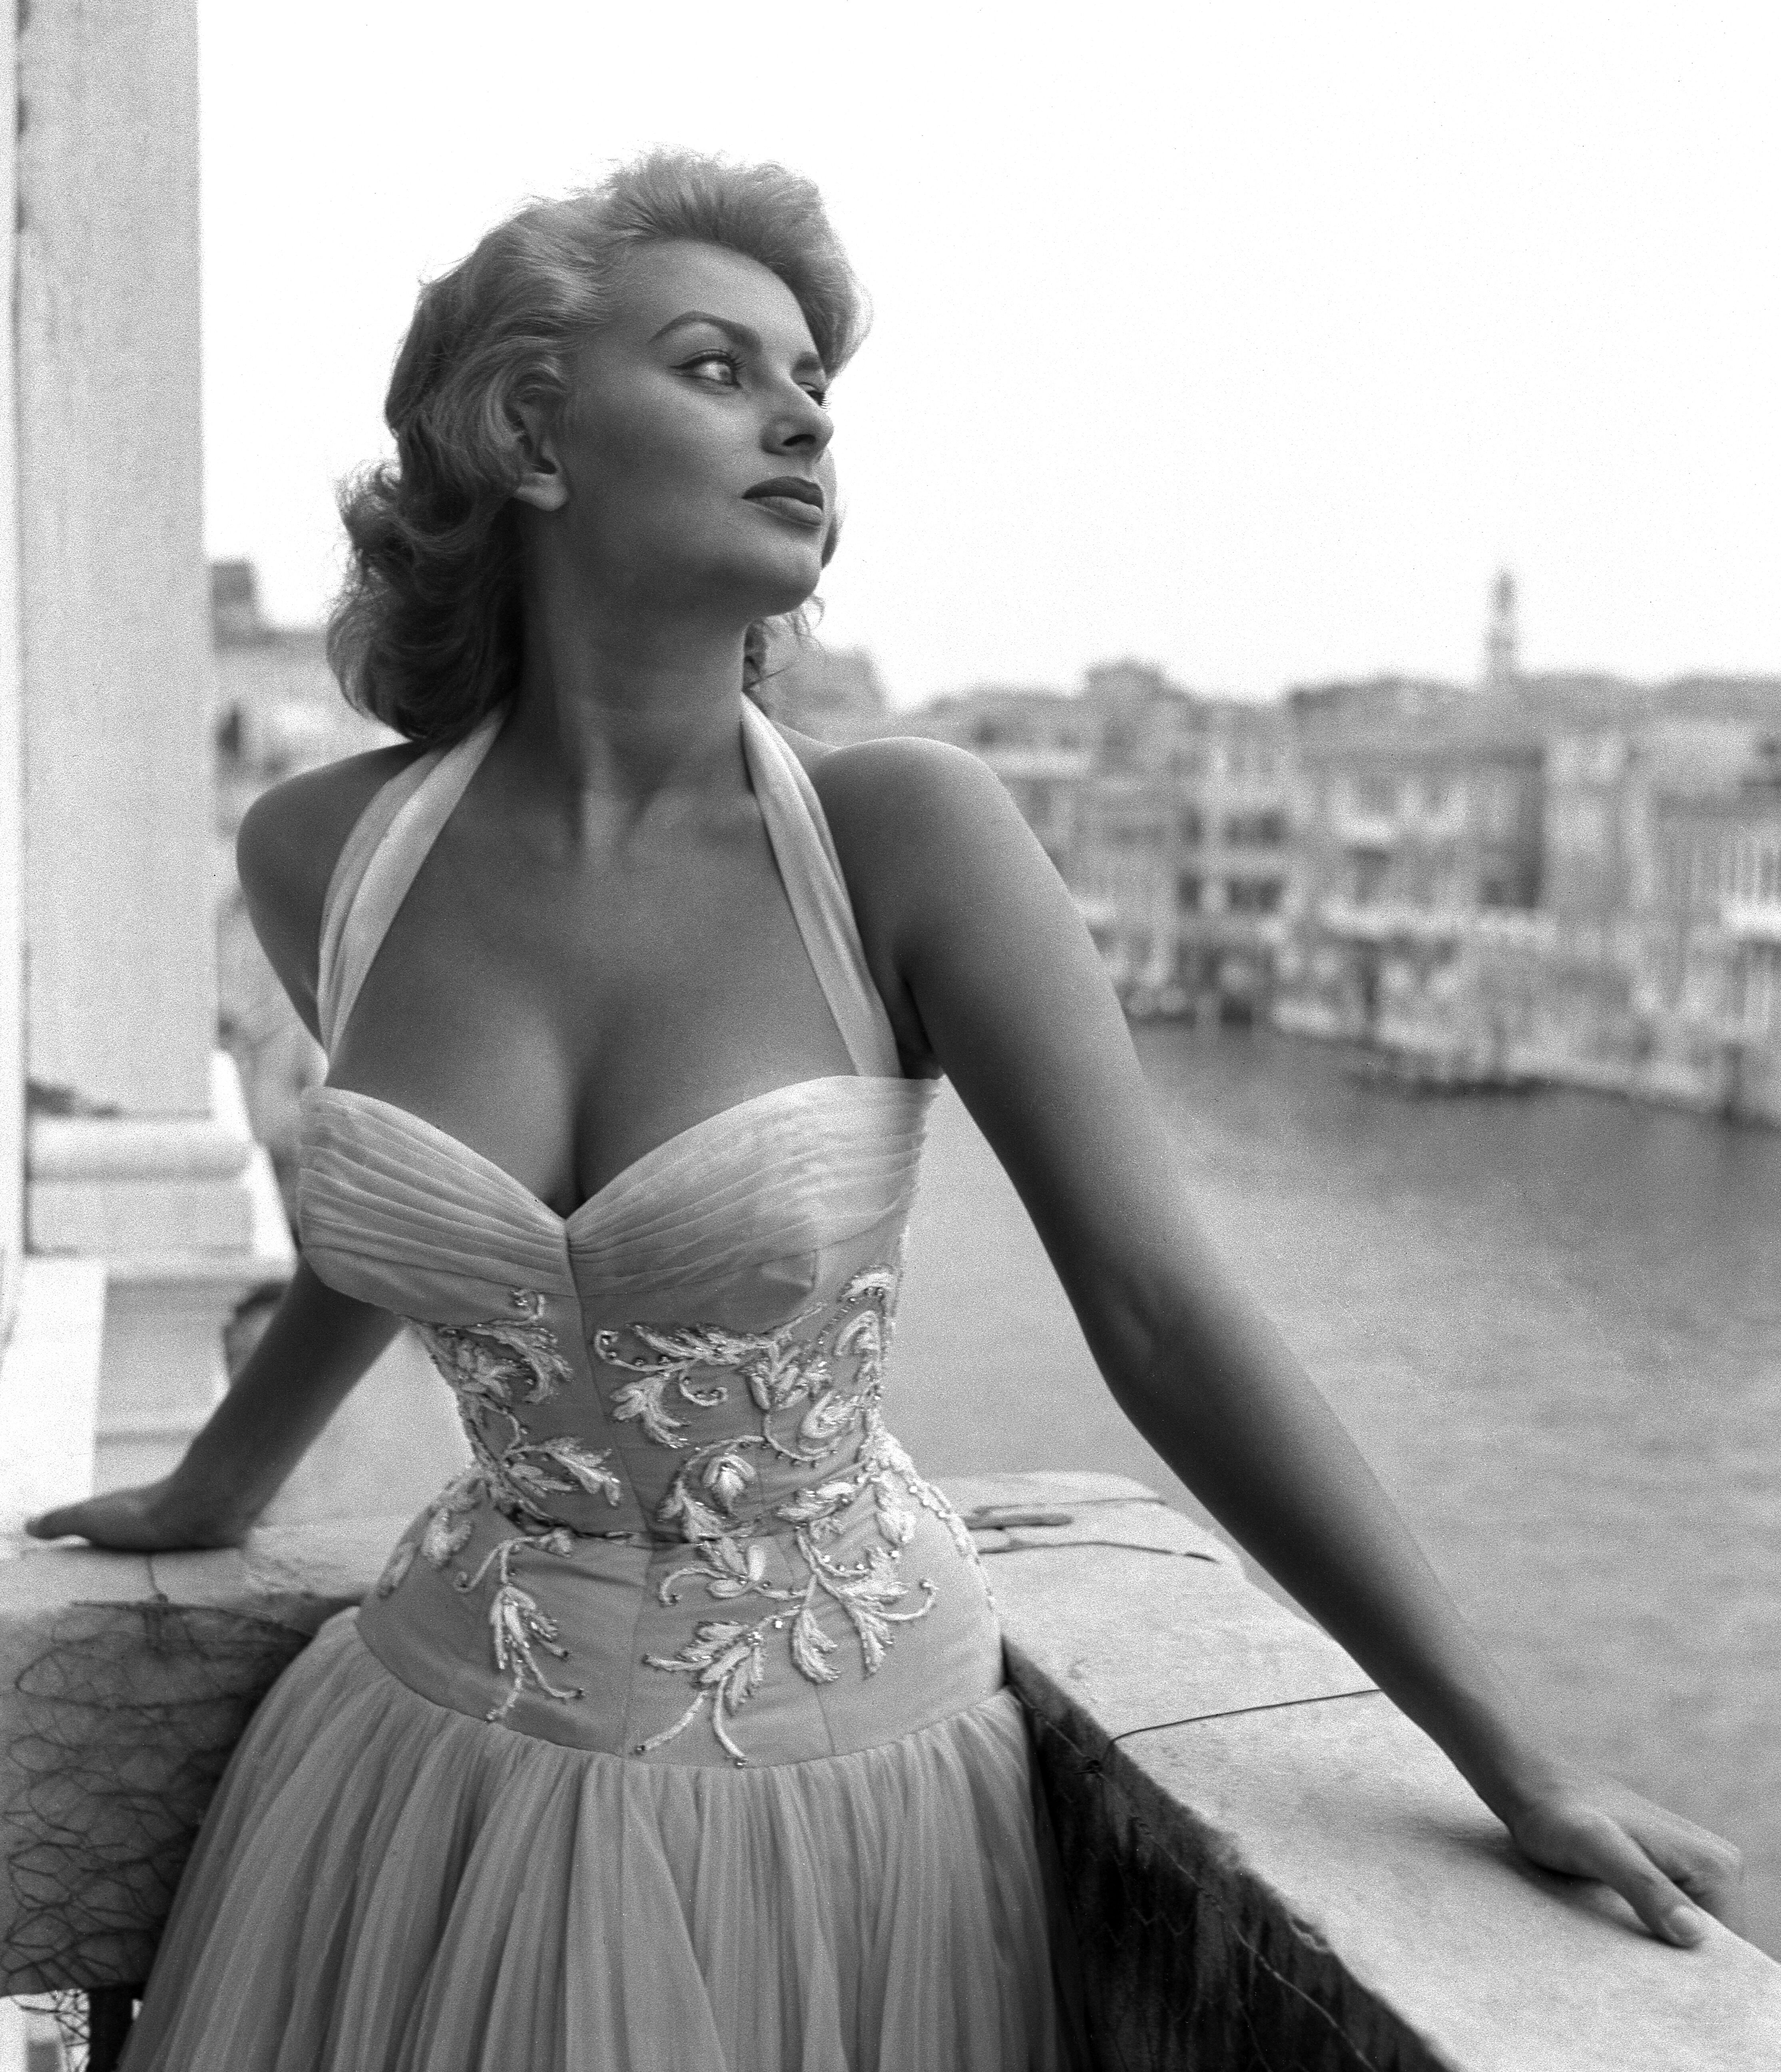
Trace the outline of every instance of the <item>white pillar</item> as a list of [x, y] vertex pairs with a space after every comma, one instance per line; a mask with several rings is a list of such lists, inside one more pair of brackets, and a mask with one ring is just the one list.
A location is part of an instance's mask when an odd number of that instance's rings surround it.
[[202, 522], [196, 36], [193, 0], [34, 0], [19, 33], [19, 130], [17, 218], [19, 580], [23, 680], [25, 1050], [32, 1112], [27, 1126], [26, 1240], [33, 1251], [102, 1259], [108, 1285], [97, 1467], [101, 1486], [164, 1472], [224, 1387], [220, 1326], [246, 1289], [290, 1270], [289, 1235], [265, 1214], [270, 1175], [246, 1130], [232, 1067], [216, 1061], [212, 837], [212, 668]]
[[[0, 326], [0, 1344], [3, 1344], [15, 1307], [23, 1242], [23, 690], [19, 643], [19, 564], [14, 331], [10, 286], [16, 279], [17, 126], [0, 125], [0, 244], [8, 288]], [[0, 76], [11, 79], [16, 73], [16, 10], [0, 10]]]
[[21, 33], [18, 312], [27, 800], [27, 1056], [31, 1079], [88, 1108], [110, 1106], [131, 1115], [204, 1116], [209, 1106], [214, 994], [209, 844], [212, 687], [202, 515], [195, 24], [190, 0], [35, 0]]

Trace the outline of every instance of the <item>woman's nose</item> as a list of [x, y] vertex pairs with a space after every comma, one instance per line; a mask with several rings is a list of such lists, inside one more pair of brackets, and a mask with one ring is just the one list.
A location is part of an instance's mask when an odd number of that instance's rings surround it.
[[801, 388], [775, 414], [768, 427], [767, 442], [772, 450], [821, 455], [833, 435], [833, 421], [825, 409]]

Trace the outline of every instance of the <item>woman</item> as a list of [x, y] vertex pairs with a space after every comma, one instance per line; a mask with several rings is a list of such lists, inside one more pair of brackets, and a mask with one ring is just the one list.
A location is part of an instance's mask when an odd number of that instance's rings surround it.
[[[969, 756], [912, 739], [833, 749], [779, 733], [748, 699], [767, 623], [808, 599], [835, 538], [828, 385], [857, 343], [858, 298], [813, 190], [782, 171], [657, 153], [587, 195], [522, 211], [423, 294], [388, 401], [399, 457], [348, 497], [355, 572], [334, 630], [343, 682], [409, 740], [278, 787], [243, 824], [241, 875], [265, 949], [331, 1062], [305, 1117], [299, 1272], [238, 1383], [167, 1481], [48, 1513], [35, 1529], [148, 1549], [235, 1542], [404, 1316], [456, 1393], [474, 1459], [405, 1534], [366, 1605], [330, 1623], [265, 1702], [223, 1783], [182, 1888], [126, 2063], [148, 2067], [756, 2072], [788, 2066], [989, 2072], [1062, 2064], [1022, 1728], [967, 1535], [886, 1429], [880, 1408], [899, 1254], [928, 1095], [947, 1072], [1019, 1186], [1117, 1397], [1167, 1462], [1449, 1754], [1536, 1861], [1614, 1885], [1655, 1934], [1685, 1946], [1734, 1904], [1735, 1857], [1713, 1837], [1548, 1754], [1310, 1384], [1212, 1261], [1184, 1203], [1118, 1010], [1068, 896], [993, 777]], [[945, 426], [923, 428], [947, 477]]]

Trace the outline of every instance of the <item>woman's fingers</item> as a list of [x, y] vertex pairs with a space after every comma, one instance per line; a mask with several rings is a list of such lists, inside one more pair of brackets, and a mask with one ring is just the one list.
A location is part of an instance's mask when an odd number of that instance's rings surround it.
[[1601, 1815], [1600, 1829], [1590, 1846], [1596, 1861], [1589, 1873], [1620, 1893], [1633, 1907], [1647, 1928], [1655, 1935], [1684, 1947], [1700, 1943], [1708, 1932], [1705, 1914], [1610, 1816]]
[[55, 1508], [25, 1520], [23, 1529], [27, 1535], [45, 1540], [80, 1534], [84, 1531], [81, 1520], [87, 1509], [85, 1504], [75, 1504]]
[[1742, 1933], [1744, 1921], [1744, 1867], [1741, 1852], [1722, 1838], [1674, 1816], [1656, 1816], [1651, 1819], [1635, 1819], [1625, 1823], [1635, 1843], [1696, 1904], [1736, 1932]]
[[35, 1537], [48, 1540], [72, 1535], [84, 1538], [96, 1546], [116, 1551], [157, 1552], [172, 1545], [195, 1543], [169, 1531], [158, 1507], [162, 1486], [157, 1484], [105, 1492], [77, 1503], [54, 1508], [27, 1521], [25, 1530]]
[[1544, 1808], [1521, 1845], [1533, 1859], [1552, 1868], [1598, 1879], [1623, 1896], [1651, 1934], [1678, 1947], [1693, 1947], [1707, 1934], [1709, 1914], [1735, 1930], [1742, 1922], [1742, 1860], [1735, 1849], [1719, 1838], [1628, 1793], [1614, 1794], [1628, 1802], [1611, 1812], [1598, 1803]]

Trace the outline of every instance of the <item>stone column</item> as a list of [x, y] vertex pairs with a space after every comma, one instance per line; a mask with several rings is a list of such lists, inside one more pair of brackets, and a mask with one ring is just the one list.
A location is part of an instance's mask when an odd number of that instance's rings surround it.
[[19, 616], [23, 664], [24, 1018], [28, 1100], [26, 1225], [31, 1249], [103, 1260], [108, 1285], [97, 1451], [101, 1485], [164, 1472], [224, 1386], [220, 1324], [247, 1288], [289, 1272], [290, 1246], [227, 1064], [217, 1062], [212, 873], [212, 671], [202, 524], [196, 35], [193, 0], [34, 0], [19, 32], [17, 306]]
[[[14, 1312], [23, 1240], [23, 976], [22, 679], [19, 646], [19, 565], [14, 301], [17, 141], [14, 127], [0, 125], [0, 249], [3, 250], [6, 294], [0, 319], [0, 1344], [3, 1344]], [[14, 10], [0, 13], [0, 76], [13, 77], [16, 69], [16, 26]]]

